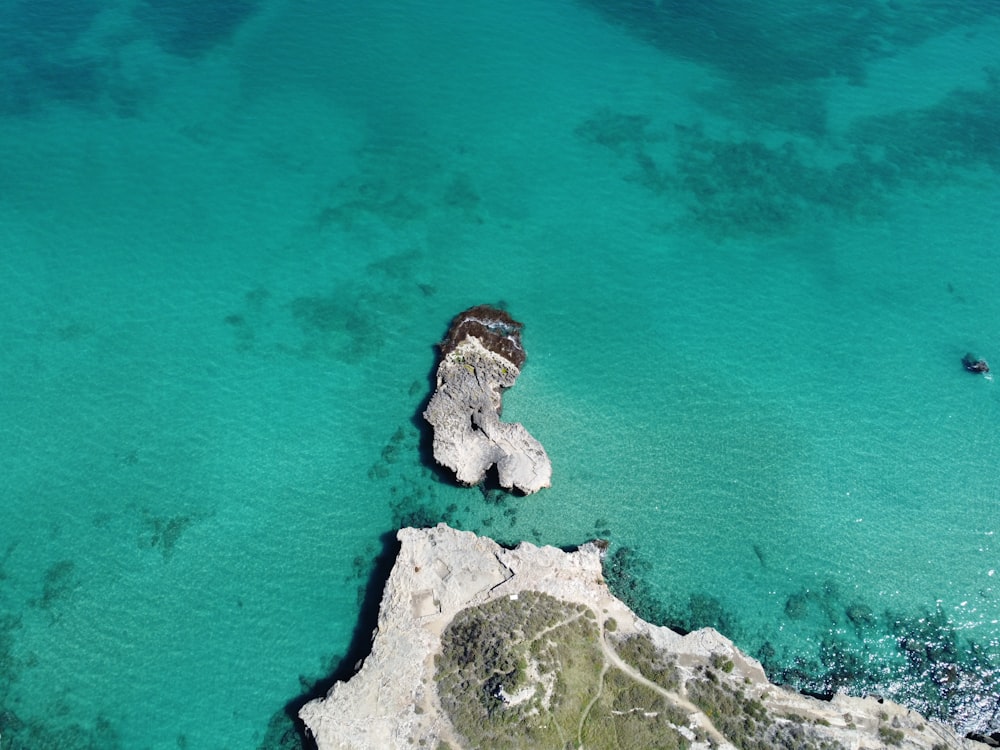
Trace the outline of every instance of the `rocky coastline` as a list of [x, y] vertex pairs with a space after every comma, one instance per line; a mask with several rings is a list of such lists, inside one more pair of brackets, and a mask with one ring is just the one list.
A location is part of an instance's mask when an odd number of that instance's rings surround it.
[[[974, 750], [985, 745], [958, 735], [954, 729], [888, 700], [835, 695], [828, 701], [771, 684], [761, 664], [710, 627], [684, 635], [646, 622], [610, 592], [604, 577], [604, 542], [590, 542], [571, 552], [524, 542], [510, 550], [487, 538], [440, 524], [432, 528], [403, 528], [396, 534], [401, 546], [384, 589], [370, 653], [350, 680], [335, 683], [326, 696], [306, 703], [298, 714], [319, 750], [353, 750], [493, 748], [599, 748], [854, 750], [901, 747], [913, 750]], [[494, 464], [500, 486], [529, 494], [551, 485], [551, 463], [542, 446], [521, 424], [501, 422], [503, 392], [514, 384], [527, 358], [521, 340], [522, 325], [504, 311], [483, 304], [456, 315], [441, 345], [435, 391], [422, 415], [433, 428], [433, 458], [466, 485], [481, 484]]]
[[483, 747], [487, 736], [503, 737], [496, 747], [552, 747], [544, 740], [558, 729], [561, 746], [617, 748], [644, 736], [656, 736], [658, 746], [696, 749], [749, 747], [870, 749], [892, 747], [933, 750], [971, 750], [985, 746], [959, 736], [950, 728], [886, 700], [838, 695], [826, 702], [769, 683], [760, 665], [711, 628], [684, 635], [642, 621], [607, 589], [602, 572], [603, 544], [589, 543], [572, 552], [524, 543], [510, 550], [487, 538], [441, 525], [426, 529], [405, 528], [397, 533], [401, 547], [385, 588], [370, 653], [354, 678], [335, 684], [326, 697], [306, 704], [299, 714], [320, 750], [365, 750], [426, 747], [434, 749]]
[[503, 392], [514, 385], [527, 358], [521, 340], [522, 325], [504, 311], [484, 304], [466, 310], [455, 317], [445, 339], [440, 345], [440, 361], [436, 373], [436, 389], [423, 415], [434, 431], [433, 452], [436, 462], [452, 470], [461, 484], [474, 485], [483, 481], [489, 469], [495, 465], [500, 486], [530, 494], [551, 485], [551, 463], [542, 445], [519, 423], [505, 423], [500, 420]]

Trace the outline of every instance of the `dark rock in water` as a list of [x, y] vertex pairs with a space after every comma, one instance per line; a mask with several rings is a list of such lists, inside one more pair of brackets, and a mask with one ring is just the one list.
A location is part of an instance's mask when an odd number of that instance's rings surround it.
[[989, 735], [973, 732], [966, 735], [966, 738], [983, 744], [987, 747], [991, 747], [1000, 748], [1000, 732], [995, 732]]
[[978, 374], [980, 373], [987, 374], [990, 370], [988, 363], [984, 360], [977, 357], [971, 353], [966, 353], [962, 360], [963, 367], [969, 372]]
[[502, 408], [502, 392], [514, 384], [526, 359], [520, 336], [523, 326], [504, 311], [484, 305], [471, 308], [456, 316], [444, 341], [440, 344], [441, 358], [437, 371], [436, 390], [423, 415], [434, 429], [433, 451], [436, 462], [454, 471], [461, 484], [474, 485], [483, 480], [488, 469], [496, 463], [500, 485], [508, 489], [515, 488], [529, 494], [551, 484], [551, 464], [541, 444], [519, 423], [502, 423], [499, 418]]
[[507, 312], [487, 305], [481, 305], [469, 309], [458, 315], [453, 321], [445, 339], [440, 345], [442, 358], [451, 353], [470, 336], [476, 336], [485, 348], [511, 362], [519, 369], [523, 367], [526, 356], [521, 344], [521, 331], [524, 325], [514, 320]]

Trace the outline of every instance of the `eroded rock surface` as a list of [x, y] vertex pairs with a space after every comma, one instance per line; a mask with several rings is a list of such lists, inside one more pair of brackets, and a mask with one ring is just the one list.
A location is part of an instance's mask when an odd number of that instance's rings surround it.
[[454, 471], [459, 482], [470, 486], [482, 482], [488, 469], [495, 464], [501, 486], [529, 494], [551, 485], [551, 464], [543, 446], [519, 423], [500, 422], [503, 390], [514, 385], [526, 358], [521, 341], [522, 324], [514, 320], [504, 311], [483, 305], [466, 310], [455, 318], [444, 342], [440, 345], [441, 357], [436, 376], [436, 390], [423, 416], [434, 427], [433, 454], [438, 463]]
[[[684, 635], [645, 623], [609, 592], [603, 581], [600, 546], [588, 543], [573, 553], [524, 543], [512, 550], [469, 532], [456, 531], [442, 524], [432, 529], [403, 529], [397, 534], [402, 546], [385, 588], [371, 653], [353, 679], [335, 685], [326, 697], [306, 704], [299, 713], [321, 750], [389, 750], [399, 748], [459, 748], [499, 746], [482, 742], [486, 732], [504, 732], [503, 747], [648, 747], [642, 739], [653, 729], [658, 746], [733, 750], [738, 746], [856, 750], [882, 748], [970, 750], [983, 746], [958, 737], [951, 729], [896, 704], [839, 695], [827, 703], [769, 684], [760, 665], [711, 628]], [[561, 738], [556, 745], [545, 742], [553, 732]]]

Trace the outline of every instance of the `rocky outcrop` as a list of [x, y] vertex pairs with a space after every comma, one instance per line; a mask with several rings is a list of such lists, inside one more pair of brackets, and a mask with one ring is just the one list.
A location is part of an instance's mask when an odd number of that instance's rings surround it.
[[[510, 606], [526, 600], [564, 603], [566, 615], [560, 623], [558, 614], [521, 653], [530, 662], [517, 667], [517, 684], [496, 684], [497, 670], [489, 674], [490, 693], [474, 681], [461, 684], [474, 706], [492, 704], [496, 713], [518, 710], [518, 702], [534, 700], [544, 715], [559, 699], [554, 676], [548, 672], [563, 630], [579, 641], [592, 635], [593, 677], [589, 699], [574, 703], [579, 720], [560, 727], [574, 748], [586, 744], [589, 750], [619, 746], [593, 738], [616, 721], [619, 731], [641, 731], [644, 721], [663, 721], [693, 749], [736, 748], [734, 732], [759, 731], [766, 747], [838, 747], [853, 750], [893, 747], [960, 750], [983, 746], [958, 737], [952, 730], [892, 702], [835, 695], [832, 701], [821, 701], [769, 684], [759, 663], [743, 654], [715, 630], [703, 629], [684, 636], [642, 621], [608, 590], [602, 579], [601, 547], [591, 542], [573, 553], [526, 543], [508, 550], [488, 539], [440, 525], [431, 529], [404, 529], [397, 534], [402, 546], [385, 588], [371, 653], [353, 679], [335, 685], [326, 697], [306, 704], [299, 714], [321, 750], [387, 750], [395, 748], [466, 748], [472, 744], [458, 728], [453, 694], [442, 701], [444, 664], [455, 657], [455, 628], [448, 628], [460, 613], [467, 625], [476, 608], [492, 617], [510, 616]], [[494, 627], [504, 640], [525, 642], [525, 629], [505, 620]], [[490, 622], [481, 618], [475, 628], [465, 626], [463, 647], [473, 660], [486, 651], [467, 641]], [[584, 649], [574, 646], [572, 659], [577, 689], [589, 689], [579, 677]], [[595, 718], [616, 687], [626, 684], [600, 720]], [[524, 715], [554, 722], [533, 708]], [[512, 733], [525, 730], [521, 722], [506, 724]], [[657, 710], [649, 710], [649, 701], [659, 701]]]
[[977, 357], [971, 353], [966, 353], [963, 358], [962, 361], [963, 366], [966, 371], [976, 374], [986, 374], [990, 372], [989, 364], [983, 359]]
[[459, 482], [473, 486], [483, 480], [488, 469], [496, 464], [500, 486], [530, 494], [551, 484], [551, 464], [543, 446], [519, 423], [500, 422], [503, 390], [514, 385], [526, 358], [521, 341], [522, 324], [512, 319], [506, 312], [484, 305], [468, 309], [455, 318], [444, 342], [440, 345], [441, 357], [436, 376], [436, 390], [422, 416], [434, 427], [433, 454], [438, 463], [454, 471]]

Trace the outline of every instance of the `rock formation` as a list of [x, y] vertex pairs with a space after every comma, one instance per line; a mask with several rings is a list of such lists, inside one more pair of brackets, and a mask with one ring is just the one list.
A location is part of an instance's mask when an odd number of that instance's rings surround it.
[[976, 374], [985, 374], [991, 372], [988, 363], [983, 359], [977, 357], [971, 353], [966, 353], [963, 358], [962, 361], [963, 366], [966, 371]]
[[469, 532], [456, 531], [442, 524], [433, 529], [403, 529], [397, 534], [402, 546], [385, 588], [371, 653], [353, 679], [336, 684], [325, 698], [306, 703], [299, 714], [321, 750], [388, 750], [398, 748], [496, 747], [483, 737], [503, 737], [503, 747], [647, 747], [652, 736], [657, 746], [693, 748], [774, 747], [868, 749], [891, 747], [960, 750], [983, 746], [958, 737], [951, 729], [892, 702], [838, 695], [825, 702], [769, 684], [760, 665], [713, 629], [703, 629], [684, 636], [644, 622], [609, 592], [602, 579], [601, 546], [593, 542], [572, 553], [525, 543], [511, 550]]
[[445, 341], [440, 344], [441, 357], [436, 376], [436, 390], [422, 416], [434, 427], [433, 454], [438, 463], [454, 471], [459, 482], [468, 485], [478, 484], [492, 465], [496, 464], [500, 485], [508, 489], [515, 488], [528, 495], [551, 484], [551, 465], [542, 445], [519, 423], [500, 422], [503, 390], [514, 384], [525, 361], [525, 354], [521, 341], [522, 325], [503, 311], [483, 305], [466, 310], [454, 319]]

